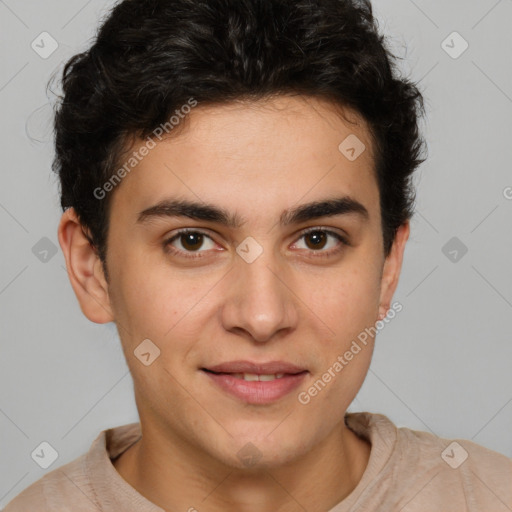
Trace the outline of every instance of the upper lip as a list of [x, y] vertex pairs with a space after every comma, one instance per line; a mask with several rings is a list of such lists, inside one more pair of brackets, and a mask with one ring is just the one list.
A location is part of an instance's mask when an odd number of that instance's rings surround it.
[[245, 373], [269, 375], [281, 373], [288, 374], [296, 374], [306, 371], [306, 369], [287, 362], [279, 361], [272, 361], [264, 363], [259, 363], [243, 360], [238, 360], [202, 368], [204, 369], [218, 373]]

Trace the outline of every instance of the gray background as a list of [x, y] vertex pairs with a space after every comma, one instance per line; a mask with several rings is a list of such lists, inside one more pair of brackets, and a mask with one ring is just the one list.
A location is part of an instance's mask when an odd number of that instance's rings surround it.
[[[427, 120], [421, 124], [428, 143], [429, 158], [416, 175], [418, 209], [406, 251], [401, 280], [394, 298], [403, 304], [403, 311], [379, 333], [371, 370], [351, 409], [384, 413], [398, 425], [432, 432], [442, 437], [468, 439], [512, 457], [512, 337], [509, 323], [512, 311], [512, 187], [512, 145], [509, 141], [512, 127], [512, 2], [491, 0], [469, 1], [385, 0], [374, 3], [378, 19], [395, 52], [404, 58], [399, 67], [415, 81], [420, 81], [427, 103]], [[0, 507], [45, 473], [29, 456], [42, 441], [48, 441], [60, 455], [47, 472], [83, 454], [101, 429], [138, 420], [131, 383], [114, 325], [95, 325], [83, 317], [67, 277], [56, 233], [60, 214], [57, 183], [50, 169], [52, 150], [50, 115], [45, 87], [49, 77], [73, 54], [85, 48], [111, 2], [74, 0], [60, 1], [0, 0], [1, 73], [0, 78], [2, 185], [0, 192], [1, 259], [0, 278], [1, 357], [0, 362]], [[44, 60], [30, 45], [45, 30], [59, 43], [56, 51]], [[462, 46], [454, 30], [469, 43], [469, 48], [455, 59]], [[454, 236], [456, 245], [444, 247]], [[56, 254], [42, 252], [54, 246]], [[464, 245], [469, 251], [461, 257]]]

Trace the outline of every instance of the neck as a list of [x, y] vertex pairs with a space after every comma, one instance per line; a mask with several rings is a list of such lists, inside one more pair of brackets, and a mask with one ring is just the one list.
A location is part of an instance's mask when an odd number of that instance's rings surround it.
[[371, 448], [370, 443], [358, 437], [342, 421], [324, 440], [305, 455], [286, 464], [273, 467], [240, 469], [227, 466], [178, 439], [172, 439], [157, 430], [143, 433], [142, 438], [119, 457], [113, 464], [120, 475], [143, 496], [164, 510], [177, 510], [205, 512], [266, 512], [270, 510], [277, 512], [319, 512], [329, 510], [349, 495], [359, 482], [367, 465]]

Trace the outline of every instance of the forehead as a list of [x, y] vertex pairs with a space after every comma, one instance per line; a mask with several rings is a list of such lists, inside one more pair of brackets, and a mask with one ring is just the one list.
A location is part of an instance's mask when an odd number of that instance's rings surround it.
[[[329, 194], [357, 196], [372, 204], [378, 196], [371, 136], [365, 121], [352, 111], [315, 98], [299, 96], [280, 96], [269, 100], [230, 103], [225, 105], [196, 106], [186, 117], [181, 127], [163, 141], [153, 138], [155, 143], [126, 176], [114, 192], [113, 205], [129, 209], [142, 208], [169, 196], [186, 197], [218, 204], [230, 204], [241, 208], [268, 209], [274, 204], [290, 206], [303, 198], [311, 201]], [[125, 159], [145, 145], [148, 141], [139, 139], [126, 155]]]

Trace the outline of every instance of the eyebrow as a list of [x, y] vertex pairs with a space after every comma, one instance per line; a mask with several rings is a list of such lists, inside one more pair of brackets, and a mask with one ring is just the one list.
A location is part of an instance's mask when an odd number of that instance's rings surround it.
[[[236, 213], [232, 213], [218, 206], [186, 200], [164, 199], [155, 205], [145, 209], [139, 213], [137, 223], [144, 223], [154, 218], [177, 217], [186, 217], [194, 220], [214, 222], [233, 229], [240, 228], [246, 221]], [[364, 220], [369, 220], [369, 212], [364, 205], [348, 196], [316, 201], [300, 205], [286, 210], [281, 214], [279, 222], [281, 226], [293, 225], [323, 217], [356, 214]]]

